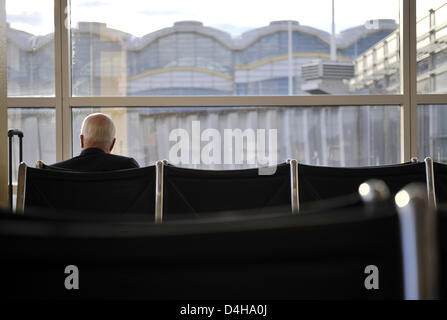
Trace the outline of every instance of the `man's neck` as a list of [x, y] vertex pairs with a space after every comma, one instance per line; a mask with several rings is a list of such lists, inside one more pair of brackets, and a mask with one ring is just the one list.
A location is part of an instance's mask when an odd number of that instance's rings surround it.
[[98, 146], [87, 146], [83, 148], [82, 147], [82, 151], [84, 151], [90, 149], [97, 149], [101, 150], [106, 153], [110, 153], [110, 151], [102, 147]]

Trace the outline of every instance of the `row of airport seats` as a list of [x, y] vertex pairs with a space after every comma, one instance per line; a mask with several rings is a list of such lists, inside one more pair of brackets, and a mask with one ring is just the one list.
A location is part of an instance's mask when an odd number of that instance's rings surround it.
[[[359, 187], [362, 205], [345, 207], [337, 205], [323, 209], [309, 209], [304, 214], [291, 215], [289, 205], [285, 208], [270, 207], [268, 214], [246, 215], [244, 211], [234, 211], [232, 215], [211, 212], [196, 219], [181, 219], [158, 224], [146, 215], [125, 215], [108, 212], [68, 212], [46, 208], [28, 210], [25, 215], [0, 213], [0, 295], [13, 299], [172, 299], [176, 300], [215, 299], [235, 300], [242, 299], [422, 299], [446, 298], [447, 281], [444, 273], [447, 254], [447, 238], [443, 232], [446, 228], [447, 212], [440, 206], [436, 211], [428, 200], [425, 185], [410, 184], [391, 198], [391, 192], [383, 181], [369, 180]], [[79, 273], [79, 290], [67, 290], [64, 286], [66, 266], [76, 266]]]
[[266, 211], [273, 207], [286, 206], [291, 213], [305, 212], [321, 205], [323, 200], [335, 199], [344, 206], [358, 205], [357, 187], [363, 182], [370, 179], [381, 179], [387, 184], [393, 194], [411, 182], [418, 182], [426, 184], [429, 200], [434, 207], [439, 202], [447, 201], [447, 165], [433, 162], [429, 157], [423, 162], [412, 162], [385, 166], [346, 168], [313, 166], [300, 164], [295, 160], [290, 160], [275, 167], [238, 170], [201, 170], [177, 167], [169, 164], [165, 161], [158, 161], [155, 166], [110, 172], [90, 173], [73, 172], [39, 164], [39, 168], [31, 168], [22, 163], [19, 168], [17, 204], [17, 212], [26, 212], [31, 208], [47, 208], [77, 211], [100, 212], [128, 214], [133, 213], [141, 213], [153, 216], [156, 222], [188, 217], [199, 217], [210, 212], [247, 210]]

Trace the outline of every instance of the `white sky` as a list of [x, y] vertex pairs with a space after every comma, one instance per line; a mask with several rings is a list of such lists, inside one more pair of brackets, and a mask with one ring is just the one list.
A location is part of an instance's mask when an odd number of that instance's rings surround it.
[[[331, 0], [176, 0], [154, 1], [130, 0], [72, 0], [72, 22], [75, 27], [79, 21], [86, 21], [105, 22], [109, 27], [128, 32], [136, 36], [141, 36], [159, 29], [172, 26], [175, 21], [188, 20], [195, 20], [203, 22], [205, 26], [215, 27], [235, 35], [250, 29], [265, 26], [275, 20], [297, 20], [300, 24], [310, 26], [330, 32], [331, 28]], [[393, 19], [399, 22], [399, 0], [335, 0], [335, 15], [337, 32], [359, 25], [370, 19]], [[7, 18], [12, 27], [40, 35], [53, 32], [53, 0], [6, 0]], [[417, 0], [418, 6], [418, 17], [425, 16], [430, 8], [436, 8], [447, 2], [447, 0]]]

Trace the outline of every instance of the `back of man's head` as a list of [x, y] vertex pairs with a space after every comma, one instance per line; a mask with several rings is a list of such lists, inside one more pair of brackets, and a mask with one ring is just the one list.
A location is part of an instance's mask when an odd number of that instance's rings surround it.
[[81, 128], [81, 145], [82, 149], [93, 148], [98, 148], [102, 149], [107, 152], [109, 152], [112, 150], [115, 140], [115, 135], [116, 131], [115, 126], [111, 118], [105, 114], [99, 113], [91, 114], [84, 119]]

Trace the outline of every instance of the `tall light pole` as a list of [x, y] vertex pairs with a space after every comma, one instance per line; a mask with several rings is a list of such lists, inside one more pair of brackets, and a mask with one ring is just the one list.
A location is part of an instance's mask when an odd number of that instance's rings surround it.
[[293, 40], [292, 35], [293, 37], [292, 28], [292, 21], [288, 21], [288, 95], [291, 96], [293, 95]]
[[331, 42], [330, 51], [331, 61], [336, 61], [337, 57], [336, 50], [336, 36], [335, 31], [335, 14], [334, 1], [336, 0], [332, 0], [332, 27]]

